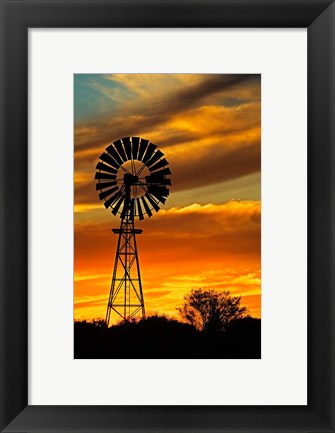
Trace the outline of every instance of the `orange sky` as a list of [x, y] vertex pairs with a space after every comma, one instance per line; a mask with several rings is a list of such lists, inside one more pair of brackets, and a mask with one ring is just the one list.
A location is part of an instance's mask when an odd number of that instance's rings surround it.
[[234, 294], [242, 296], [242, 302], [253, 316], [260, 317], [260, 311], [261, 184], [260, 169], [261, 112], [260, 75], [141, 74], [113, 75], [76, 74], [74, 78], [75, 222], [74, 314], [76, 319], [105, 318], [106, 309], [115, 255], [117, 237], [110, 230], [120, 225], [120, 219], [104, 208], [95, 189], [95, 167], [100, 155], [108, 144], [123, 136], [139, 136], [148, 139], [158, 145], [170, 163], [172, 185], [166, 205], [162, 205], [160, 212], [151, 218], [135, 222], [144, 231], [137, 239], [146, 312], [160, 312], [177, 316], [176, 307], [181, 305], [184, 294], [195, 288], [207, 287], [230, 291]]

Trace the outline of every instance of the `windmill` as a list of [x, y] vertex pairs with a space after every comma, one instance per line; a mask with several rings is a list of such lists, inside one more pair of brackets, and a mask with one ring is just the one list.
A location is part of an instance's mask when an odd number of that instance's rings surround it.
[[97, 181], [96, 190], [100, 191], [99, 198], [104, 201], [104, 205], [106, 209], [110, 208], [113, 215], [120, 215], [121, 220], [120, 227], [112, 230], [118, 237], [113, 273], [106, 315], [106, 322], [109, 326], [112, 310], [119, 315], [123, 320], [127, 321], [139, 313], [145, 318], [145, 309], [136, 239], [136, 235], [141, 234], [143, 230], [135, 228], [134, 223], [135, 219], [143, 220], [146, 216], [150, 218], [154, 211], [159, 212], [160, 203], [165, 204], [169, 191], [167, 187], [171, 185], [169, 164], [164, 155], [154, 144], [145, 139], [138, 137], [125, 137], [115, 141], [106, 148], [105, 152], [100, 155], [95, 177]]

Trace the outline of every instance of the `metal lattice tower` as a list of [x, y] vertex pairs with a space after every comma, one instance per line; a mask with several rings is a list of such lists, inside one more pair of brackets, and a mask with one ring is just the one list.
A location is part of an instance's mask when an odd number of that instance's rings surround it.
[[144, 232], [140, 229], [135, 229], [134, 224], [134, 220], [129, 209], [121, 222], [119, 229], [112, 229], [113, 233], [118, 234], [118, 240], [114, 268], [109, 298], [106, 315], [106, 321], [109, 325], [112, 309], [124, 320], [128, 320], [135, 316], [137, 313], [141, 312], [143, 319], [145, 316], [145, 310], [137, 248], [136, 235]]
[[136, 239], [136, 235], [141, 234], [143, 230], [134, 228], [134, 219], [143, 220], [145, 215], [151, 218], [154, 209], [158, 213], [160, 203], [164, 204], [169, 193], [167, 186], [171, 185], [171, 181], [167, 176], [171, 175], [171, 171], [167, 168], [168, 162], [156, 145], [138, 137], [125, 137], [113, 142], [99, 158], [100, 160], [96, 167], [97, 171], [95, 178], [98, 182], [95, 189], [100, 190], [99, 198], [104, 201], [104, 207], [112, 209], [112, 215], [120, 214], [121, 222], [119, 229], [112, 229], [113, 233], [118, 234], [118, 241], [110, 292], [107, 306], [106, 319], [107, 326], [110, 322], [112, 312], [116, 313], [120, 319], [127, 321], [139, 314], [145, 318], [145, 309], [140, 270]]

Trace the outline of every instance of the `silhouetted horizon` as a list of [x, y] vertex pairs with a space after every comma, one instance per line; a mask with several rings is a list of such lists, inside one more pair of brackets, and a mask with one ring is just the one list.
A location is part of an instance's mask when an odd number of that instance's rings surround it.
[[94, 321], [74, 321], [74, 359], [119, 359], [123, 358], [138, 359], [252, 359], [261, 359], [261, 320], [250, 316], [233, 321], [225, 331], [199, 330], [194, 326], [163, 315], [153, 315], [146, 318], [115, 324], [107, 328], [106, 322], [102, 320]]

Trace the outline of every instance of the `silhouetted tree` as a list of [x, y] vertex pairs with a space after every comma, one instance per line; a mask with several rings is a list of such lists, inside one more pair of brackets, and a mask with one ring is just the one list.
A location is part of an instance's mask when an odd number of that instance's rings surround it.
[[240, 306], [241, 297], [231, 296], [229, 291], [224, 291], [220, 292], [212, 289], [197, 289], [184, 296], [184, 304], [180, 307], [177, 310], [184, 321], [194, 326], [201, 331], [225, 331], [233, 321], [246, 317], [247, 313], [247, 309]]

